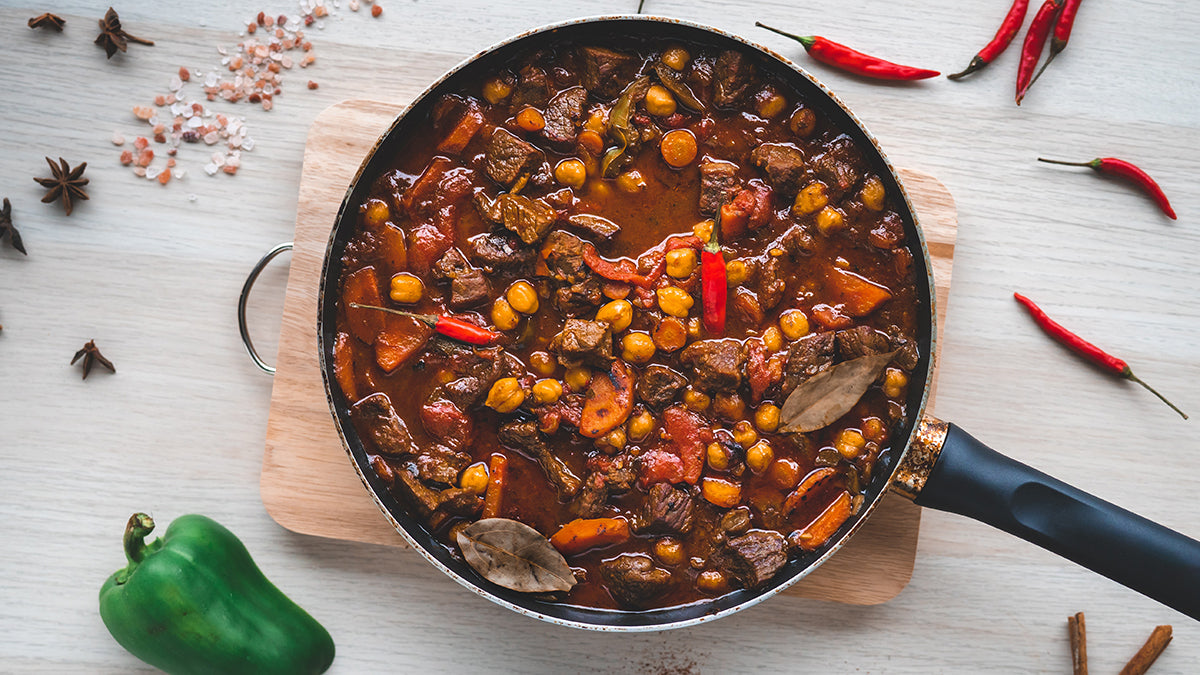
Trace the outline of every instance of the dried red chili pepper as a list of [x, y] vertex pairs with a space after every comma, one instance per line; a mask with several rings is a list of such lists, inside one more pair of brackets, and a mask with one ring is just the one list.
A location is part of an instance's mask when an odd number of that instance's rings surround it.
[[705, 329], [710, 335], [720, 335], [724, 333], [726, 320], [727, 298], [727, 286], [726, 267], [720, 243], [720, 235], [722, 216], [726, 206], [724, 203], [717, 211], [712, 232], [701, 253], [702, 322]]
[[1034, 72], [1054, 23], [1054, 19], [1062, 5], [1062, 0], [1045, 0], [1031, 22], [1023, 44], [1016, 85], [1016, 104], [1020, 105], [1031, 82]]
[[1053, 338], [1066, 346], [1072, 351], [1084, 357], [1106, 370], [1123, 378], [1131, 380], [1143, 386], [1184, 418], [1188, 419], [1187, 415], [1153, 388], [1135, 375], [1125, 361], [1110, 354], [1067, 329], [1052, 319], [1030, 299], [1018, 293], [1014, 293], [1014, 298], [1028, 310], [1037, 325]]
[[1037, 81], [1053, 59], [1066, 47], [1081, 0], [1065, 0], [1065, 4], [1055, 24], [1049, 52], [1047, 59], [1029, 84], [1027, 88]]
[[631, 262], [624, 260], [613, 263], [600, 256], [594, 245], [586, 242], [581, 257], [586, 265], [594, 272], [605, 279], [632, 284], [639, 287], [649, 289], [666, 270], [665, 253], [680, 248], [701, 248], [702, 242], [693, 235], [669, 237], [661, 249], [657, 247], [646, 253], [656, 256], [656, 263], [647, 274], [643, 275], [626, 267], [633, 267]]
[[431, 326], [438, 333], [449, 338], [476, 345], [488, 345], [493, 343], [501, 337], [499, 333], [453, 316], [445, 315], [430, 315], [413, 313], [379, 306], [350, 303], [349, 307], [355, 308], [372, 309], [415, 319]]
[[1088, 162], [1072, 162], [1042, 158], [1038, 157], [1038, 161], [1062, 165], [1088, 167], [1098, 172], [1118, 176], [1134, 184], [1154, 200], [1164, 214], [1174, 220], [1177, 216], [1164, 192], [1152, 177], [1133, 163], [1116, 158], [1108, 157], [1094, 159]]
[[865, 77], [884, 80], [896, 80], [907, 81], [924, 79], [940, 76], [938, 71], [913, 67], [894, 63], [862, 53], [820, 36], [799, 36], [756, 22], [757, 26], [798, 41], [814, 59], [845, 71]]
[[1027, 12], [1029, 0], [1014, 0], [1013, 3], [992, 40], [974, 56], [967, 68], [962, 71], [946, 76], [952, 80], [958, 80], [987, 66], [1007, 48], [1019, 31]]

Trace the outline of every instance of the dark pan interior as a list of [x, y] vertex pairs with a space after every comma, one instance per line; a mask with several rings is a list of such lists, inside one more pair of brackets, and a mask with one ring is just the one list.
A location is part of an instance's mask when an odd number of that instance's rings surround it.
[[[599, 630], [651, 630], [684, 625], [747, 607], [789, 585], [832, 554], [870, 513], [888, 487], [893, 472], [923, 410], [930, 375], [934, 333], [933, 286], [927, 251], [906, 196], [896, 179], [894, 170], [855, 118], [813, 78], [776, 55], [733, 36], [695, 25], [647, 17], [621, 17], [582, 20], [532, 32], [480, 55], [459, 67], [430, 89], [394, 122], [362, 165], [341, 206], [328, 243], [323, 266], [318, 315], [320, 354], [324, 381], [337, 426], [357, 470], [381, 507], [428, 559], [464, 585], [519, 612], [560, 623]], [[833, 120], [856, 140], [872, 164], [888, 168], [881, 174], [889, 193], [905, 195], [901, 211], [909, 244], [914, 253], [914, 268], [920, 299], [918, 331], [921, 359], [909, 388], [909, 424], [893, 438], [906, 442], [884, 453], [867, 489], [865, 505], [825, 547], [793, 559], [766, 587], [733, 592], [722, 597], [672, 608], [636, 612], [592, 609], [545, 601], [504, 589], [482, 579], [467, 564], [455, 558], [413, 518], [370, 468], [362, 443], [348, 417], [348, 403], [335, 387], [332, 369], [336, 308], [343, 250], [356, 221], [356, 206], [365, 196], [373, 178], [381, 173], [396, 154], [404, 152], [407, 137], [427, 120], [433, 102], [460, 79], [496, 69], [516, 53], [531, 49], [546, 41], [566, 39], [601, 45], [613, 36], [637, 36], [660, 40], [679, 40], [722, 48], [734, 48], [758, 53], [761, 67], [786, 77], [814, 108]]]

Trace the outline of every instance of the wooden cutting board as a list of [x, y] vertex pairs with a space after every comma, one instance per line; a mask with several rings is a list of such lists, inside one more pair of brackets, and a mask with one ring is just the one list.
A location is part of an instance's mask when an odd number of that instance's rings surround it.
[[[261, 494], [266, 509], [280, 525], [298, 533], [399, 547], [407, 546], [373, 502], [356, 473], [338, 435], [325, 396], [319, 365], [316, 324], [319, 277], [327, 239], [346, 189], [370, 147], [404, 106], [369, 100], [347, 100], [324, 110], [313, 123], [307, 140], [298, 202], [295, 237], [283, 313], [261, 479]], [[921, 509], [899, 496], [887, 495], [873, 516], [833, 558], [785, 592], [800, 596], [862, 605], [884, 603], [903, 590], [913, 571]], [[936, 280], [939, 344], [949, 289], [957, 223], [953, 198], [942, 184], [926, 173], [900, 170], [928, 242]]]

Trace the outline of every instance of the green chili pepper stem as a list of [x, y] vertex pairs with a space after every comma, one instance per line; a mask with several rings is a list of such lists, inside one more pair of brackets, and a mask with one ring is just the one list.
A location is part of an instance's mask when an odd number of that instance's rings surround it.
[[1050, 159], [1038, 157], [1038, 161], [1047, 163], [1071, 166], [1086, 167], [1094, 169], [1098, 168], [1100, 164], [1100, 159], [1097, 159], [1086, 162], [1074, 162]]
[[794, 40], [800, 43], [807, 49], [811, 47], [815, 41], [815, 36], [801, 36], [783, 31], [756, 21], [755, 26], [763, 28]]

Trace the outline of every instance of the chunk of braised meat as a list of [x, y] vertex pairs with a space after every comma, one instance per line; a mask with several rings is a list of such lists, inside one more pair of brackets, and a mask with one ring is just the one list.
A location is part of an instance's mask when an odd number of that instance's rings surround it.
[[419, 414], [422, 425], [429, 434], [447, 445], [455, 449], [466, 447], [471, 441], [473, 434], [473, 423], [470, 417], [456, 404], [444, 398], [433, 398], [422, 405]]
[[638, 476], [637, 472], [632, 468], [633, 458], [629, 455], [624, 453], [613, 456], [598, 454], [588, 460], [588, 466], [603, 474], [606, 483], [611, 494], [624, 494], [631, 489]]
[[394, 472], [398, 479], [392, 486], [413, 505], [422, 516], [427, 517], [436, 512], [440, 512], [469, 517], [477, 515], [482, 508], [483, 499], [474, 493], [455, 487], [439, 490], [428, 487], [407, 470], [403, 469]]
[[613, 343], [611, 327], [609, 323], [570, 318], [565, 321], [562, 329], [551, 341], [549, 349], [558, 354], [558, 361], [566, 367], [575, 367], [586, 364], [606, 369], [613, 359]]
[[778, 531], [755, 530], [738, 537], [727, 538], [723, 544], [717, 548], [709, 558], [709, 562], [737, 581], [745, 588], [753, 588], [770, 580], [787, 563], [786, 540]]
[[732, 163], [720, 161], [707, 161], [699, 165], [701, 181], [700, 189], [699, 210], [705, 214], [714, 214], [721, 205], [733, 199], [734, 195], [738, 192], [740, 183], [737, 177], [738, 167]]
[[436, 444], [422, 450], [415, 458], [414, 463], [417, 468], [419, 478], [426, 483], [440, 483], [448, 485], [455, 485], [462, 470], [472, 462], [471, 456], [439, 444]]
[[558, 309], [569, 316], [574, 316], [589, 311], [603, 300], [600, 279], [584, 262], [583, 253], [586, 243], [578, 237], [562, 230], [554, 230], [547, 236], [542, 248], [551, 278], [562, 283], [555, 291], [555, 302]]
[[646, 496], [640, 516], [640, 531], [662, 534], [686, 534], [691, 530], [695, 511], [695, 498], [687, 489], [675, 487], [665, 481], [653, 485]]
[[838, 353], [844, 361], [863, 356], [883, 353], [892, 350], [888, 336], [866, 325], [861, 325], [853, 328], [837, 331], [835, 336]]
[[737, 537], [746, 533], [750, 528], [752, 521], [752, 515], [749, 507], [741, 506], [725, 513], [722, 517], [720, 523], [721, 532], [728, 536]]
[[542, 198], [532, 199], [521, 195], [503, 194], [491, 201], [482, 192], [476, 194], [475, 203], [482, 216], [490, 221], [502, 224], [509, 230], [517, 234], [525, 244], [534, 244], [542, 239], [557, 219], [557, 211]]
[[694, 373], [692, 381], [697, 388], [710, 392], [727, 392], [736, 390], [743, 380], [746, 360], [745, 347], [741, 341], [730, 338], [697, 341], [685, 348], [680, 355], [680, 362], [693, 369]]
[[591, 214], [582, 213], [569, 216], [567, 222], [601, 240], [610, 239], [620, 233], [622, 227], [603, 217]]
[[433, 266], [432, 273], [435, 278], [450, 283], [450, 291], [449, 304], [452, 309], [462, 309], [481, 304], [489, 299], [491, 294], [489, 283], [481, 270], [471, 265], [458, 248], [451, 248]]
[[535, 146], [520, 138], [503, 128], [497, 127], [492, 133], [485, 150], [484, 167], [489, 177], [498, 184], [506, 188], [510, 186], [523, 174], [528, 172], [541, 162], [542, 152]]
[[580, 491], [570, 507], [575, 517], [584, 518], [594, 518], [603, 514], [606, 510], [609, 493], [608, 485], [604, 475], [598, 472], [592, 472], [585, 480]]
[[387, 395], [382, 393], [375, 393], [351, 405], [350, 413], [357, 429], [366, 430], [367, 436], [380, 454], [391, 456], [401, 456], [415, 453], [417, 449], [405, 422], [396, 412]]
[[536, 250], [523, 244], [519, 239], [506, 232], [496, 231], [474, 236], [468, 240], [470, 259], [487, 273], [492, 274], [524, 275], [531, 267], [536, 258]]
[[759, 303], [764, 311], [769, 311], [775, 308], [783, 299], [786, 289], [786, 282], [784, 278], [783, 264], [779, 257], [773, 256], [768, 254], [758, 267], [757, 282], [757, 294]]
[[887, 250], [892, 249], [903, 241], [905, 235], [903, 223], [899, 215], [893, 212], [888, 212], [875, 224], [867, 236], [867, 241], [874, 247]]
[[892, 337], [892, 343], [896, 347], [897, 352], [893, 359], [893, 363], [904, 370], [913, 371], [917, 366], [919, 362], [919, 350], [915, 340], [909, 340], [899, 339]]
[[790, 226], [778, 239], [779, 245], [793, 258], [810, 256], [816, 249], [816, 242], [806, 226], [797, 223]]
[[527, 372], [524, 364], [516, 357], [501, 348], [493, 348], [474, 352], [467, 356], [462, 356], [451, 370], [461, 376], [435, 388], [429, 397], [429, 401], [448, 400], [461, 410], [467, 410], [482, 403], [487, 391], [496, 380], [505, 377], [521, 377]]
[[485, 378], [470, 376], [455, 379], [438, 387], [435, 391], [435, 398], [443, 398], [453, 403], [462, 410], [466, 410], [476, 405], [483, 397], [490, 385]]
[[601, 574], [612, 597], [623, 607], [629, 609], [640, 609], [650, 605], [658, 597], [664, 594], [672, 585], [671, 573], [665, 569], [655, 566], [650, 557], [644, 554], [635, 554], [625, 553], [601, 564]]
[[842, 135], [827, 145], [827, 149], [812, 160], [812, 167], [818, 177], [827, 187], [835, 198], [849, 190], [863, 178], [866, 168], [866, 164], [859, 150], [848, 136]]
[[580, 491], [581, 481], [560, 458], [553, 453], [538, 430], [536, 421], [514, 421], [502, 425], [498, 431], [498, 439], [503, 445], [516, 449], [533, 458], [540, 464], [551, 484], [555, 487], [561, 500], [571, 499]]
[[524, 106], [528, 105], [540, 108], [546, 104], [554, 90], [553, 82], [545, 70], [533, 64], [527, 64], [518, 71], [517, 83], [512, 94], [511, 101], [514, 106]]
[[545, 126], [541, 133], [550, 143], [561, 144], [574, 143], [583, 115], [588, 94], [586, 90], [581, 87], [574, 87], [560, 92], [550, 101], [544, 112]]
[[784, 368], [783, 394], [788, 394], [800, 384], [833, 364], [835, 348], [835, 337], [832, 331], [806, 335], [790, 345]]
[[600, 98], [610, 99], [616, 97], [631, 80], [639, 61], [636, 57], [618, 52], [604, 47], [583, 47], [578, 51], [582, 63], [581, 80], [584, 87]]
[[737, 103], [747, 92], [753, 83], [756, 76], [756, 68], [751, 58], [742, 52], [735, 50], [728, 50], [721, 53], [718, 57], [714, 67], [713, 74], [714, 102], [720, 107], [730, 107]]
[[765, 171], [768, 181], [774, 189], [790, 202], [796, 195], [802, 183], [806, 170], [804, 152], [789, 144], [773, 143], [762, 143], [750, 155], [751, 161]]
[[656, 364], [651, 364], [644, 369], [637, 381], [635, 388], [638, 398], [652, 408], [660, 410], [671, 404], [679, 393], [687, 384], [686, 378], [667, 366]]

